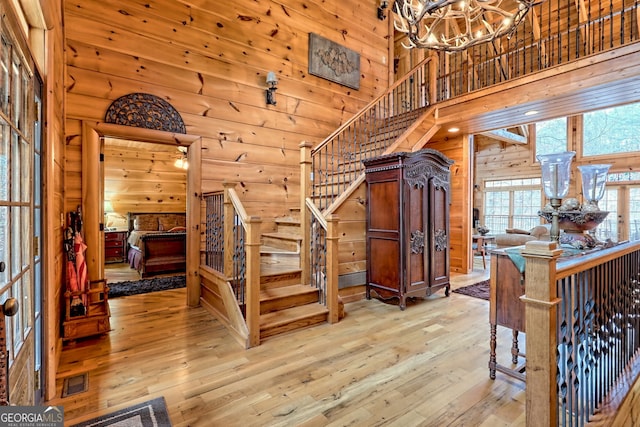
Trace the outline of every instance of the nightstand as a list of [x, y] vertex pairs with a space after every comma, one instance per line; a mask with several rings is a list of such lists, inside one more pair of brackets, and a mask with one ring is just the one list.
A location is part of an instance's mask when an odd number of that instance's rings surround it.
[[127, 231], [104, 231], [105, 241], [105, 263], [122, 262], [126, 262], [126, 249]]

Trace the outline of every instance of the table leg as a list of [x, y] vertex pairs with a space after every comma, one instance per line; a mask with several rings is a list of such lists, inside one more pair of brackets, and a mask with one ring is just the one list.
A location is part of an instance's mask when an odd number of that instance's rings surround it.
[[490, 328], [490, 358], [489, 363], [490, 379], [496, 379], [496, 335], [497, 325], [491, 323]]
[[519, 350], [518, 345], [518, 331], [514, 329], [513, 331], [512, 329], [512, 347], [511, 351], [512, 355], [512, 363], [517, 365], [518, 361]]

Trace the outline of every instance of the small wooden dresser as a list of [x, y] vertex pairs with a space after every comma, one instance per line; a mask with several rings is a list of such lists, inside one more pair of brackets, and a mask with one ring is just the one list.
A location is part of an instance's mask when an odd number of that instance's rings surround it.
[[126, 261], [126, 249], [127, 231], [105, 231], [104, 235], [105, 237], [105, 263], [124, 262]]

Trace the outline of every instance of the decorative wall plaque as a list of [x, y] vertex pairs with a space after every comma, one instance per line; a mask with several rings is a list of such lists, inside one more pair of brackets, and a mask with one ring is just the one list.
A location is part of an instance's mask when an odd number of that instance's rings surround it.
[[177, 110], [168, 102], [152, 94], [140, 93], [133, 93], [121, 97], [117, 99], [110, 105], [105, 114], [105, 122], [115, 124], [177, 133], [186, 134], [186, 129], [183, 121]]
[[309, 73], [334, 82], [355, 89], [359, 89], [360, 75], [360, 55], [354, 51], [313, 33], [309, 33]]

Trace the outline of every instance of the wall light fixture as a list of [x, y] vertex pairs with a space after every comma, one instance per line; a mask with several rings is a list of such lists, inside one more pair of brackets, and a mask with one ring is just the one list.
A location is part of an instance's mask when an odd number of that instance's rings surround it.
[[270, 71], [267, 75], [266, 81], [269, 86], [266, 91], [266, 105], [276, 105], [275, 94], [276, 89], [277, 91], [277, 84], [278, 82], [276, 77], [275, 72]]

